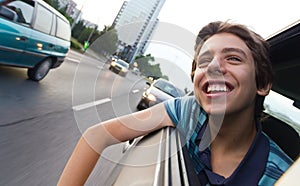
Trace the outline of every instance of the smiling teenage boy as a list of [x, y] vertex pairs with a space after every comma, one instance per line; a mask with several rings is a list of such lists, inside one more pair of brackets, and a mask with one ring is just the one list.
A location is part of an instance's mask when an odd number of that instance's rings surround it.
[[272, 185], [292, 163], [291, 159], [270, 139], [261, 131], [259, 116], [262, 110], [264, 98], [269, 92], [273, 80], [271, 65], [269, 60], [267, 43], [261, 37], [242, 25], [220, 22], [213, 22], [202, 28], [199, 33], [196, 41], [194, 58], [192, 68], [192, 76], [195, 96], [172, 99], [148, 109], [101, 123], [90, 128], [84, 133], [66, 166], [59, 181], [59, 185], [80, 185], [84, 184], [95, 165], [102, 151], [108, 146], [115, 143], [128, 140], [168, 126], [176, 127], [186, 139], [186, 145], [193, 163], [201, 185]]

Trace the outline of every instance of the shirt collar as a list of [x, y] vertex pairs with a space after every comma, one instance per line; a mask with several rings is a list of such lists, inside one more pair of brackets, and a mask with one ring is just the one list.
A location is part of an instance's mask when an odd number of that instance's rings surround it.
[[[201, 152], [199, 152], [199, 156], [202, 162], [205, 166], [204, 171], [208, 180], [210, 184], [217, 185], [228, 185], [232, 186], [237, 185], [257, 185], [260, 179], [263, 174], [265, 165], [267, 161], [269, 150], [269, 142], [265, 135], [263, 135], [260, 122], [256, 124], [257, 129], [257, 133], [252, 144], [251, 145], [247, 153], [239, 165], [230, 177], [226, 178], [226, 179], [222, 176], [212, 172], [210, 154], [210, 149], [208, 148]], [[196, 139], [196, 143], [199, 144], [197, 141], [201, 140], [207, 124], [202, 126]]]

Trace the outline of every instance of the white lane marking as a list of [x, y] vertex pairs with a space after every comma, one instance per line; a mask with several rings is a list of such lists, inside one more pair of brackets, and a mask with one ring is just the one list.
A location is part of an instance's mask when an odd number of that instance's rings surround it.
[[73, 58], [67, 57], [66, 59], [70, 61], [77, 62], [75, 63], [80, 63], [80, 60], [75, 59]]
[[89, 108], [90, 107], [106, 103], [112, 100], [109, 98], [105, 98], [97, 101], [92, 102], [79, 105], [75, 106], [74, 106], [71, 108], [75, 111], [78, 111]]
[[96, 67], [100, 69], [104, 69], [104, 68], [103, 64], [102, 66], [98, 66]]
[[139, 92], [139, 90], [137, 89], [133, 90], [132, 93], [134, 93], [134, 94]]

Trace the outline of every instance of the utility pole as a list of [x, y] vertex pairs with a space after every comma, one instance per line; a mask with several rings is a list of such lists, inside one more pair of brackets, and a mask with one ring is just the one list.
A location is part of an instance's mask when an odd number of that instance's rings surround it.
[[[98, 29], [98, 25], [96, 24], [94, 24], [94, 27], [87, 40], [88, 41], [85, 41], [86, 48], [85, 46], [84, 48], [85, 50], [89, 47], [90, 43], [90, 39], [91, 39], [96, 29], [97, 27]], [[98, 16], [98, 20], [97, 23], [99, 23], [100, 16], [99, 18]]]
[[84, 50], [88, 50], [86, 49], [88, 48], [90, 44], [90, 40], [97, 27], [96, 25], [95, 25], [87, 40], [87, 41], [84, 42]]

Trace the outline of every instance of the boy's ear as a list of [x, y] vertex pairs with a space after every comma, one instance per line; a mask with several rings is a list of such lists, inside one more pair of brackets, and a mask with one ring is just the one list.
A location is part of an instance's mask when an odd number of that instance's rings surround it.
[[268, 95], [270, 90], [272, 86], [271, 82], [270, 84], [269, 82], [265, 87], [259, 88], [258, 87], [257, 93], [258, 95], [263, 96], [267, 96]]

